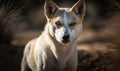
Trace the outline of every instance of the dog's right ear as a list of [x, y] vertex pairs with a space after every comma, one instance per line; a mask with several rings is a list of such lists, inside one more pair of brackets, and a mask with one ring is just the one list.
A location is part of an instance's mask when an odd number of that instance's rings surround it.
[[55, 12], [58, 10], [58, 6], [51, 0], [45, 0], [44, 11], [45, 15], [48, 19], [51, 18], [52, 15], [56, 13]]

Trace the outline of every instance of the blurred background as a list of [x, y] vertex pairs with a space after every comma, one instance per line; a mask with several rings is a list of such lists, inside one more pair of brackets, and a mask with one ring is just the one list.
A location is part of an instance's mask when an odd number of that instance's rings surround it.
[[[83, 32], [78, 39], [78, 62], [78, 67], [77, 71], [120, 71], [120, 0], [86, 0], [86, 3], [87, 9], [83, 24]], [[41, 31], [43, 31], [44, 27], [46, 23], [46, 19], [44, 15], [44, 11], [43, 8], [44, 4], [44, 0], [0, 0], [0, 71], [20, 71], [20, 65], [24, 47], [27, 43], [27, 42], [36, 37], [40, 35]], [[74, 3], [78, 1], [79, 0], [53, 0], [55, 3], [61, 7], [71, 7]]]

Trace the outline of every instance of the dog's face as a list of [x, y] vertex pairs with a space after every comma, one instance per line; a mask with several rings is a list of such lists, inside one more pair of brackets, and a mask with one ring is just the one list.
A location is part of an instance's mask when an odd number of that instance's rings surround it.
[[59, 8], [54, 2], [50, 0], [46, 0], [45, 7], [45, 14], [47, 18], [49, 26], [49, 31], [51, 35], [51, 36], [55, 37], [56, 40], [61, 43], [68, 43], [74, 41], [74, 39], [76, 39], [78, 37], [82, 30], [82, 22], [85, 12], [85, 7], [84, 2], [83, 0], [79, 1], [71, 8]]

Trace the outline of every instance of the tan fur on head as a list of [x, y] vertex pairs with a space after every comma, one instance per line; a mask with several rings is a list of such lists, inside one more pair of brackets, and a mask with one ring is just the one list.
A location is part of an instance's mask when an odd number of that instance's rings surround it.
[[[55, 4], [52, 0], [45, 0], [44, 11], [45, 15], [47, 19], [50, 19], [52, 15], [54, 15], [56, 11], [57, 11], [61, 8], [59, 6]], [[85, 4], [85, 0], [79, 0], [78, 2], [74, 4], [71, 8], [67, 8], [70, 10], [68, 11], [72, 11], [76, 14], [80, 16], [80, 18], [83, 18], [85, 14], [86, 8]]]

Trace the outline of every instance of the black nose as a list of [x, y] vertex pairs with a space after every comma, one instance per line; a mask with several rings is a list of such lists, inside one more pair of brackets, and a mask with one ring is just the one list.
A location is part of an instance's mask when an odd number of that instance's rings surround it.
[[67, 34], [63, 36], [63, 41], [68, 41], [69, 39], [69, 34], [68, 36]]

